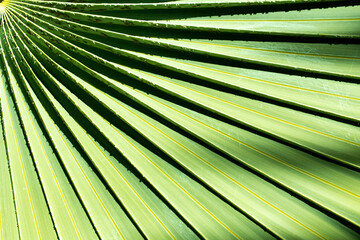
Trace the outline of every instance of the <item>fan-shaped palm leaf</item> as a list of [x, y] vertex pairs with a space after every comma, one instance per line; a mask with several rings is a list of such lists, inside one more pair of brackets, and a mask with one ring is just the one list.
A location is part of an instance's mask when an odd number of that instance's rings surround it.
[[0, 150], [0, 239], [198, 239], [269, 239], [273, 238], [334, 239], [358, 239], [360, 227], [360, 131], [358, 127], [360, 116], [360, 5], [353, 1], [287, 0], [265, 1], [246, 0], [158, 1], [153, 0], [101, 1], [81, 1], [5, 0], [0, 5], [1, 22], [0, 41], [0, 99], [1, 103]]

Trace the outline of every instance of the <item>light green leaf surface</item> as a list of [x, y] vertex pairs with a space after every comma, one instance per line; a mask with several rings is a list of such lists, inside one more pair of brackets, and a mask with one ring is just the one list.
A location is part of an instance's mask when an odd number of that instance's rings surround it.
[[6, 0], [0, 4], [0, 120], [0, 239], [283, 239], [358, 239], [360, 228], [360, 86], [360, 13], [358, 4], [354, 1], [288, 0], [264, 1], [247, 0], [201, 1], [128, 0], [123, 2], [107, 0], [87, 2], [81, 1]]

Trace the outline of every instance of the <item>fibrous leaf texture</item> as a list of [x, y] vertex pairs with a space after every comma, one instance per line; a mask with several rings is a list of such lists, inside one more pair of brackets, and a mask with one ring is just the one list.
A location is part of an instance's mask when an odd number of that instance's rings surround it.
[[360, 6], [358, 1], [336, 0], [180, 0], [176, 1], [156, 0], [71, 0], [5, 0], [0, 5], [0, 239], [10, 240], [23, 239], [247, 239], [360, 239]]

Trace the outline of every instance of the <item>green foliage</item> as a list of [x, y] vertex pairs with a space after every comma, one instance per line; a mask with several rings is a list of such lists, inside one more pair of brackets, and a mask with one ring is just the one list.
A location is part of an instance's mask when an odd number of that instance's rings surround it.
[[121, 3], [110, 0], [85, 2], [81, 1], [8, 0], [1, 2], [0, 55], [0, 239], [234, 239], [302, 238], [307, 239], [359, 239], [360, 225], [360, 88], [360, 6], [353, 1], [289, 0], [263, 1], [214, 0], [188, 1], [129, 0]]

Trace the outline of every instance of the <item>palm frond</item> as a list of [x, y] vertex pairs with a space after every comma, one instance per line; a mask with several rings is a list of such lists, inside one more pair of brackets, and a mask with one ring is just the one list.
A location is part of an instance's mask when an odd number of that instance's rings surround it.
[[353, 1], [287, 0], [265, 1], [212, 0], [192, 1], [128, 0], [124, 2], [108, 0], [87, 2], [81, 1], [4, 0], [0, 5], [0, 103], [0, 239], [274, 239], [358, 239], [360, 230], [360, 86], [360, 5]]

